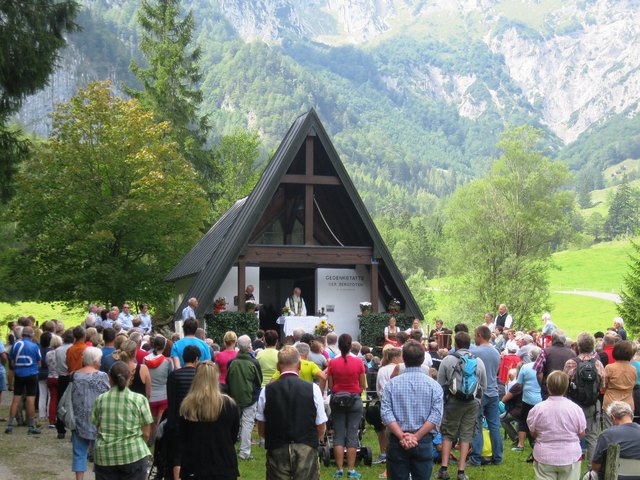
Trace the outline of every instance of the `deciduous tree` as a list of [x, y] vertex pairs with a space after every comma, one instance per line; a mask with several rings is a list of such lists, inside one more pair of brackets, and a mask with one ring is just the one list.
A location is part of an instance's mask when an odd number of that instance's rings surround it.
[[486, 311], [495, 312], [500, 303], [507, 303], [518, 327], [522, 328], [530, 323], [534, 315], [546, 308], [548, 301], [548, 286], [547, 273], [551, 260], [551, 246], [568, 233], [568, 213], [573, 205], [570, 193], [563, 190], [570, 176], [564, 166], [545, 157], [537, 146], [541, 138], [540, 132], [526, 125], [506, 132], [498, 145], [503, 154], [494, 163], [487, 177], [473, 181], [455, 192], [447, 208], [448, 219], [445, 225], [445, 264], [451, 279], [452, 304], [453, 311], [459, 320], [478, 321]]
[[92, 83], [67, 103], [59, 105], [53, 116], [53, 130], [50, 140], [30, 158], [16, 178], [18, 192], [11, 204], [18, 226], [18, 234], [25, 247], [13, 261], [13, 281], [19, 282], [25, 297], [73, 302], [98, 301], [120, 303], [125, 300], [165, 303], [169, 297], [169, 288], [161, 279], [199, 236], [199, 229], [207, 212], [203, 191], [196, 182], [194, 169], [181, 155], [176, 144], [169, 140], [170, 127], [167, 122], [158, 122], [134, 99], [127, 101], [114, 97], [107, 83]]

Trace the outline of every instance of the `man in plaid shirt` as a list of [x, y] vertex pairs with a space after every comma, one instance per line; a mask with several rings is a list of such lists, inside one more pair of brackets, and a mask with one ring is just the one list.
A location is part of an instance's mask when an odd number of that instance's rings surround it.
[[391, 433], [387, 454], [388, 475], [395, 480], [408, 480], [410, 476], [414, 480], [430, 480], [432, 471], [432, 442], [435, 431], [441, 423], [443, 411], [443, 391], [441, 386], [422, 371], [421, 366], [424, 360], [425, 352], [421, 344], [414, 340], [408, 340], [403, 347], [403, 358], [406, 368], [404, 372], [387, 383], [384, 389], [381, 406], [381, 419]]

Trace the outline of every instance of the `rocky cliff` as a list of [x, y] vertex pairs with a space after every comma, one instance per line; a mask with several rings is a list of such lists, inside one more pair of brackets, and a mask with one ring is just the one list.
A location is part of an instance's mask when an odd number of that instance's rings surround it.
[[[231, 38], [209, 40], [211, 25], [223, 20], [241, 41], [264, 43], [279, 53], [283, 65], [288, 65], [292, 58], [313, 76], [321, 68], [361, 89], [362, 78], [395, 108], [404, 109], [411, 98], [454, 107], [460, 117], [480, 124], [497, 118], [503, 125], [525, 120], [539, 124], [565, 143], [571, 143], [596, 123], [604, 123], [614, 114], [636, 115], [640, 98], [640, 1], [634, 0], [296, 0], [184, 0], [184, 7], [194, 11], [200, 29], [196, 37], [205, 51], [201, 67], [206, 75], [228, 59], [207, 54]], [[138, 0], [84, 0], [87, 7], [82, 37], [75, 35], [47, 89], [27, 101], [18, 119], [30, 129], [45, 135], [49, 127], [48, 116], [56, 102], [68, 99], [79, 86], [98, 78], [111, 78], [114, 82], [131, 81], [125, 70], [136, 44], [134, 13]], [[224, 91], [208, 110], [224, 105], [226, 111], [243, 116], [245, 125], [258, 111], [245, 105], [233, 91]], [[346, 115], [335, 99], [314, 97], [315, 91], [307, 95], [327, 104], [327, 116]], [[102, 38], [101, 55], [84, 45], [103, 21]], [[344, 64], [344, 53], [356, 51], [367, 64]], [[263, 73], [263, 82], [279, 82], [278, 69]], [[119, 48], [113, 51], [109, 43], [119, 41]], [[316, 58], [305, 50], [314, 47]], [[350, 69], [362, 71], [357, 77]], [[289, 45], [299, 49], [290, 52]]]

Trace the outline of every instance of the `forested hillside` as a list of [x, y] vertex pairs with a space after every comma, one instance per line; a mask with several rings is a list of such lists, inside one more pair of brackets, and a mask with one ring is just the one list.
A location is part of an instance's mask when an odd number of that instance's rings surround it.
[[[265, 155], [275, 147], [296, 115], [313, 107], [319, 112], [369, 208], [381, 216], [405, 208], [409, 214], [431, 211], [435, 199], [448, 195], [462, 184], [485, 173], [497, 152], [495, 147], [504, 128], [528, 123], [543, 129], [545, 148], [569, 164], [582, 181], [594, 188], [602, 186], [602, 168], [638, 155], [637, 116], [640, 54], [636, 55], [640, 28], [634, 2], [582, 0], [569, 2], [516, 0], [472, 2], [383, 1], [374, 6], [365, 1], [219, 0], [184, 0], [183, 9], [193, 11], [196, 24], [194, 43], [201, 47], [203, 110], [212, 119], [211, 142], [242, 127], [259, 132]], [[47, 89], [27, 101], [18, 119], [35, 132], [47, 135], [50, 125], [47, 116], [57, 102], [70, 98], [80, 86], [97, 79], [111, 79], [115, 84], [138, 87], [127, 67], [131, 59], [139, 59], [136, 13], [139, 3], [133, 0], [87, 1], [77, 20], [84, 30], [72, 34], [60, 66]], [[602, 44], [607, 44], [607, 57], [597, 54]]]

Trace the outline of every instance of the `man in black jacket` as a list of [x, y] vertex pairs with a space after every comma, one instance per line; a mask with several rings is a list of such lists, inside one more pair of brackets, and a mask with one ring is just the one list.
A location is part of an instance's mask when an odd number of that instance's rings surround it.
[[267, 480], [290, 480], [294, 479], [319, 480], [318, 441], [324, 436], [326, 419], [322, 394], [317, 384], [299, 379], [300, 357], [298, 351], [292, 347], [284, 347], [278, 354], [278, 363], [277, 367], [281, 374], [279, 379], [267, 385], [260, 394], [257, 411], [258, 429], [260, 437], [265, 439], [265, 447], [267, 451], [267, 467], [266, 476]]

